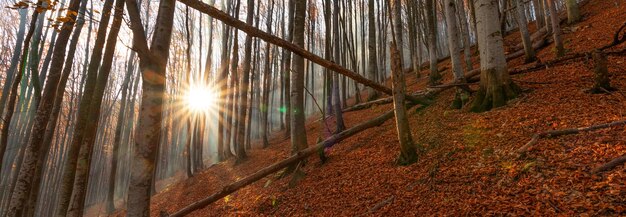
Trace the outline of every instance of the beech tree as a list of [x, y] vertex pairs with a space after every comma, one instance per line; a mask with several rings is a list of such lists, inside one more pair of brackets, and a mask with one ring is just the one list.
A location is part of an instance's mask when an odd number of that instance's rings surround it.
[[131, 23], [131, 27], [133, 34], [133, 45], [136, 49], [140, 60], [140, 70], [142, 74], [142, 88], [143, 93], [140, 108], [138, 130], [135, 140], [134, 160], [132, 162], [131, 176], [127, 204], [127, 212], [129, 216], [150, 216], [151, 187], [154, 172], [156, 156], [156, 148], [160, 141], [163, 106], [163, 95], [166, 87], [165, 78], [165, 73], [170, 47], [175, 6], [175, 0], [164, 0], [160, 2], [156, 23], [156, 30], [149, 48], [144, 28], [142, 24], [138, 6], [136, 0], [127, 0], [127, 8]]
[[478, 40], [478, 44], [480, 56], [481, 73], [480, 78], [480, 86], [472, 105], [471, 110], [475, 112], [481, 112], [506, 105], [507, 101], [518, 96], [519, 89], [512, 81], [508, 74], [501, 29], [500, 30], [498, 19], [493, 18], [497, 17], [498, 9], [498, 0], [475, 0], [474, 4], [476, 11]]

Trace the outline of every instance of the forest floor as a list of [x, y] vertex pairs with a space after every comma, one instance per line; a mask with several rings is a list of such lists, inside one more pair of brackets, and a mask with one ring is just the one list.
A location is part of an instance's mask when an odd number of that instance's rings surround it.
[[[514, 80], [525, 92], [506, 106], [486, 113], [472, 113], [466, 110], [449, 110], [454, 91], [448, 90], [438, 96], [434, 104], [423, 109], [410, 109], [410, 124], [415, 141], [426, 147], [426, 151], [414, 165], [402, 167], [393, 164], [399, 149], [394, 122], [390, 120], [380, 126], [366, 130], [336, 145], [330, 150], [329, 161], [322, 165], [316, 155], [309, 158], [308, 163], [303, 169], [306, 175], [294, 188], [288, 188], [289, 178], [277, 179], [277, 174], [267, 177], [191, 214], [197, 216], [344, 216], [366, 215], [381, 216], [426, 215], [462, 216], [471, 215], [594, 215], [626, 215], [626, 167], [620, 166], [608, 172], [595, 175], [590, 170], [626, 153], [626, 127], [616, 127], [591, 132], [540, 140], [524, 157], [517, 157], [514, 152], [529, 141], [533, 135], [544, 131], [587, 126], [626, 119], [626, 61], [622, 58], [609, 57], [612, 85], [619, 90], [611, 94], [589, 94], [585, 91], [593, 86], [593, 63], [582, 59], [539, 71], [513, 76]], [[277, 132], [272, 136], [270, 148], [249, 151], [249, 160], [235, 166], [232, 160], [215, 165], [191, 178], [172, 185], [152, 198], [152, 216], [158, 216], [160, 211], [171, 213], [220, 190], [223, 186], [287, 157], [290, 151], [290, 141], [284, 137], [284, 132]], [[568, 52], [589, 51], [610, 43], [614, 33], [623, 23], [626, 16], [626, 4], [619, 1], [593, 0], [581, 9], [585, 19], [578, 24], [564, 27], [564, 41]], [[390, 104], [343, 114], [348, 127], [373, 118], [393, 108]], [[313, 145], [320, 135], [324, 138], [328, 136], [320, 122], [315, 122], [319, 117], [310, 119], [307, 129], [309, 145]], [[425, 89], [427, 76], [415, 80], [415, 73], [409, 73], [407, 81], [411, 92]], [[555, 56], [551, 45], [538, 52], [538, 56], [542, 61], [553, 60]], [[519, 33], [515, 32], [505, 38], [506, 47], [520, 43]], [[509, 61], [509, 69], [522, 65], [522, 58]], [[445, 80], [450, 82], [452, 74], [445, 71]], [[439, 66], [448, 66], [450, 61], [443, 61]], [[475, 56], [473, 60], [476, 68], [479, 60]]]

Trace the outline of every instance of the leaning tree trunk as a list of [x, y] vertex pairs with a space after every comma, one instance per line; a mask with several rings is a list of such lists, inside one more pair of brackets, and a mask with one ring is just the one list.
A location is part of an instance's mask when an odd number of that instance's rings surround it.
[[[73, 67], [73, 62], [78, 41], [84, 25], [84, 18], [87, 4], [81, 4], [74, 31], [72, 35], [67, 53], [59, 84], [57, 88], [51, 115], [44, 137], [42, 145], [42, 150], [49, 150], [51, 146], [57, 124], [58, 117], [61, 110], [61, 106], [63, 102], [63, 97], [66, 86], [66, 84]], [[33, 183], [35, 183], [35, 187], [31, 191], [28, 201], [29, 207], [27, 216], [32, 216], [35, 210], [35, 206], [39, 197], [39, 192], [42, 186], [41, 179], [44, 174], [44, 165], [48, 160], [48, 152], [44, 151], [42, 156], [39, 156], [33, 179]], [[88, 43], [90, 40], [90, 34], [87, 38]]]
[[520, 1], [516, 1], [516, 8], [517, 14], [516, 18], [521, 36], [525, 54], [525, 63], [529, 63], [535, 60], [536, 59], [534, 50], [532, 47], [532, 42], [530, 36], [530, 35], [527, 24], [527, 20], [525, 12], [523, 5]]
[[508, 74], [503, 42], [502, 33], [497, 19], [492, 19], [498, 15], [498, 0], [476, 0], [475, 3], [477, 22], [478, 44], [480, 53], [481, 78], [480, 83], [480, 87], [472, 106], [472, 111], [477, 112], [481, 112], [506, 105], [507, 101], [516, 97], [519, 91], [517, 86], [511, 80]]
[[102, 62], [98, 75], [94, 91], [89, 108], [88, 122], [85, 128], [85, 133], [81, 145], [77, 161], [76, 172], [74, 179], [73, 196], [67, 215], [75, 217], [83, 216], [91, 165], [94, 146], [95, 145], [102, 102], [111, 70], [113, 60], [118, 36], [122, 22], [123, 9], [125, 0], [117, 0], [114, 9], [114, 13], [113, 22], [110, 29]]
[[[72, 138], [67, 155], [67, 159], [64, 164], [59, 202], [57, 205], [57, 216], [66, 216], [70, 205], [75, 178], [77, 164], [81, 146], [86, 130], [86, 126], [89, 121], [90, 106], [95, 89], [98, 71], [102, 57], [102, 53], [106, 40], [106, 35], [111, 13], [102, 13], [91, 58], [87, 70], [85, 88], [81, 99], [76, 122], [76, 126]], [[104, 4], [104, 11], [110, 11], [113, 6], [113, 0], [106, 0]]]
[[54, 101], [57, 87], [58, 87], [62, 68], [65, 57], [67, 45], [76, 19], [76, 13], [69, 13], [73, 11], [78, 11], [81, 1], [79, 0], [72, 0], [69, 5], [67, 15], [70, 19], [63, 23], [53, 51], [53, 56], [46, 84], [43, 91], [43, 95], [36, 114], [31, 132], [29, 141], [25, 148], [24, 159], [17, 178], [17, 184], [14, 188], [16, 192], [12, 194], [11, 203], [8, 216], [19, 216], [25, 207], [25, 203], [30, 191], [33, 186], [32, 179], [34, 175], [36, 164], [38, 157], [43, 150], [41, 150], [43, 139]]

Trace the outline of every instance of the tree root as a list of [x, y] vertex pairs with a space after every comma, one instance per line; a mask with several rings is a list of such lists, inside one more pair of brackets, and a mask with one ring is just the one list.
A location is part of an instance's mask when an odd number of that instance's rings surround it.
[[546, 138], [552, 138], [565, 135], [577, 134], [583, 132], [587, 132], [607, 128], [618, 126], [626, 125], [626, 120], [622, 120], [618, 121], [590, 126], [586, 127], [578, 128], [572, 128], [560, 130], [553, 130], [540, 133], [533, 135], [532, 139], [523, 146], [518, 149], [517, 152], [519, 155], [526, 153], [533, 146], [538, 143], [539, 139]]

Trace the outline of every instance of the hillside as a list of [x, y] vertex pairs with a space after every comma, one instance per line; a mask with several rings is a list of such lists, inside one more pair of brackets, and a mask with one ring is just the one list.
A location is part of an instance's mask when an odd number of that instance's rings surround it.
[[[449, 110], [454, 93], [451, 89], [437, 96], [434, 104], [423, 109], [410, 109], [410, 123], [415, 141], [428, 148], [416, 164], [404, 167], [395, 166], [394, 161], [399, 149], [394, 122], [388, 121], [379, 127], [369, 129], [334, 146], [330, 151], [328, 163], [321, 164], [317, 156], [311, 157], [303, 169], [306, 175], [295, 187], [288, 187], [289, 178], [277, 179], [278, 175], [267, 177], [201, 210], [195, 212], [190, 216], [344, 216], [365, 215], [380, 216], [429, 215], [463, 216], [470, 215], [594, 215], [626, 215], [626, 167], [620, 166], [606, 173], [592, 174], [591, 170], [626, 153], [626, 129], [622, 126], [573, 135], [542, 139], [523, 156], [518, 156], [515, 151], [528, 142], [534, 134], [546, 131], [594, 125], [626, 119], [626, 64], [623, 57], [612, 56], [608, 58], [612, 85], [619, 90], [608, 94], [591, 94], [586, 92], [593, 84], [593, 62], [582, 58], [534, 72], [512, 76], [514, 81], [524, 90], [523, 94], [505, 107], [478, 114], [463, 110]], [[223, 186], [287, 157], [290, 151], [289, 139], [283, 138], [284, 132], [274, 132], [269, 149], [251, 149], [248, 161], [236, 166], [232, 160], [215, 165], [191, 178], [170, 186], [152, 198], [152, 215], [157, 216], [161, 210], [171, 213], [193, 202], [217, 192]], [[612, 42], [613, 33], [625, 22], [626, 6], [623, 2], [593, 0], [581, 8], [585, 20], [572, 26], [563, 26], [565, 46], [570, 53], [589, 51]], [[393, 108], [390, 104], [347, 113], [344, 117], [348, 127], [377, 116]], [[319, 138], [328, 136], [317, 117], [309, 120], [307, 128], [309, 146]], [[407, 83], [411, 92], [426, 89], [426, 76], [416, 80], [414, 73], [409, 73]], [[553, 60], [555, 56], [550, 45], [537, 52], [541, 61]], [[513, 32], [507, 36], [505, 45], [511, 46], [520, 42], [519, 33]], [[520, 67], [523, 61], [521, 57], [508, 62], [510, 69]], [[445, 72], [445, 80], [452, 80], [451, 72]], [[447, 66], [449, 61], [443, 61], [439, 67]], [[626, 48], [623, 43], [614, 50]], [[477, 68], [478, 60], [475, 56], [473, 60]]]

